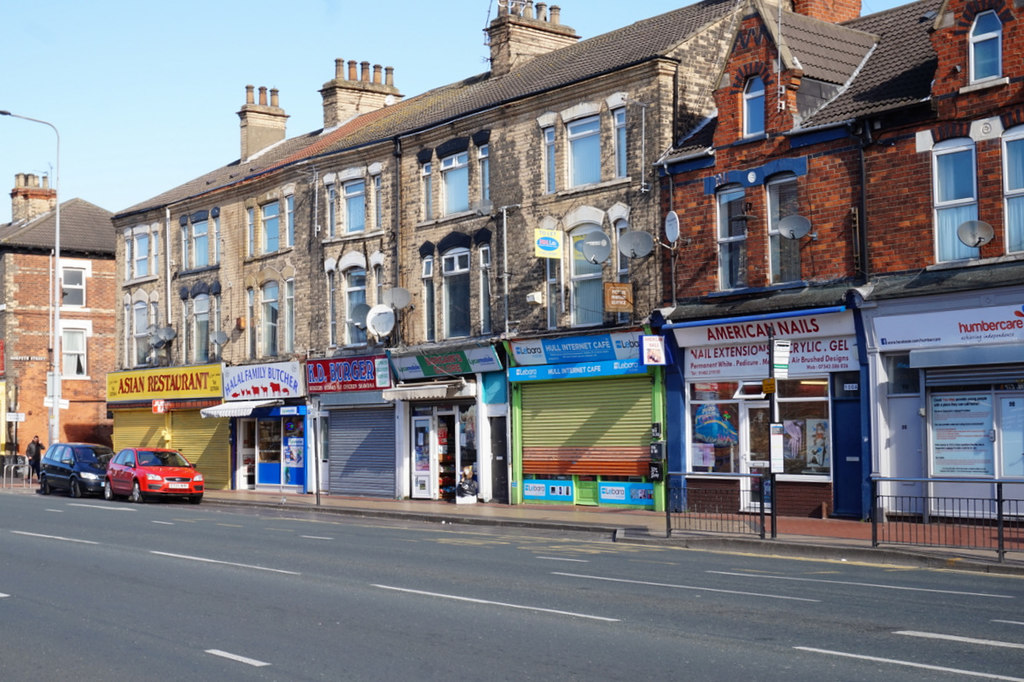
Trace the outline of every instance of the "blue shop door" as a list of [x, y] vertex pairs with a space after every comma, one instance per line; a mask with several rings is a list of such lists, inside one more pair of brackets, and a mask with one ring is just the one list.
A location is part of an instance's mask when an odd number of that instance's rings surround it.
[[862, 503], [865, 481], [862, 472], [862, 441], [860, 401], [856, 399], [833, 399], [833, 424], [832, 433], [833, 455], [832, 462], [834, 507], [832, 515], [859, 519], [865, 517]]

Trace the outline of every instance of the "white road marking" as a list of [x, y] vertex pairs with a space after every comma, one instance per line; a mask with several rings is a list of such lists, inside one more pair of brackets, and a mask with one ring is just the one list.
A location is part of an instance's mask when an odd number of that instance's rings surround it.
[[206, 653], [249, 665], [256, 667], [262, 667], [269, 666], [270, 663], [261, 661], [216, 649], [210, 649], [205, 651]]
[[480, 604], [500, 606], [509, 608], [542, 612], [608, 622], [619, 622], [619, 619], [539, 607], [515, 604], [472, 598], [461, 596], [417, 590], [377, 584], [371, 585], [382, 589], [422, 595]]
[[300, 537], [305, 539], [329, 541], [334, 539], [332, 537], [320, 536], [301, 535]]
[[64, 510], [48, 508], [48, 509], [44, 510], [48, 512], [59, 513], [63, 513]]
[[152, 519], [151, 523], [159, 525], [175, 525], [174, 523], [165, 521], [153, 520]]
[[10, 595], [5, 593], [0, 593], [0, 598], [5, 598], [10, 597]]
[[728, 594], [776, 599], [819, 603], [820, 600], [815, 599], [758, 593], [693, 586], [626, 579], [557, 572], [553, 572], [553, 575], [586, 579], [644, 585], [656, 587], [663, 587], [686, 590], [711, 592]]
[[97, 503], [92, 504], [68, 502], [66, 506], [75, 507], [82, 507], [97, 510], [123, 512], [137, 512], [138, 510], [128, 506], [123, 505], [117, 506]]
[[933, 639], [988, 646], [1017, 649], [1024, 649], [1024, 644], [1011, 642], [1005, 642], [994, 640], [973, 638], [937, 633], [931, 633], [916, 631], [897, 631], [892, 634], [916, 637], [920, 638]]
[[748, 578], [753, 577], [759, 579], [768, 579], [829, 584], [836, 584], [884, 589], [924, 592], [993, 598], [1013, 599], [1013, 595], [1007, 595], [922, 588], [890, 585], [843, 581], [770, 575], [766, 575], [761, 573], [753, 574], [738, 572], [730, 572], [709, 570], [708, 573]]
[[815, 648], [798, 646], [794, 649], [808, 652], [856, 659], [881, 663], [886, 663], [928, 670], [989, 679], [1002, 680], [1013, 682], [1024, 682], [1024, 678], [1012, 677], [954, 668], [917, 663], [895, 659], [891, 659]]
[[292, 571], [239, 563], [218, 560], [200, 557], [185, 555], [156, 551], [151, 551], [150, 554], [200, 562], [233, 566], [252, 569], [291, 575], [301, 575], [301, 573]]
[[99, 544], [98, 542], [72, 538], [26, 532], [22, 531], [11, 531], [12, 533], [32, 537], [58, 540], [76, 543], [95, 545]]
[[534, 558], [539, 560], [562, 561], [568, 562], [589, 563], [589, 560], [574, 558], [556, 557], [538, 556]]
[[1024, 622], [1019, 621], [1003, 620], [995, 619], [991, 622], [1006, 624], [1024, 626]]

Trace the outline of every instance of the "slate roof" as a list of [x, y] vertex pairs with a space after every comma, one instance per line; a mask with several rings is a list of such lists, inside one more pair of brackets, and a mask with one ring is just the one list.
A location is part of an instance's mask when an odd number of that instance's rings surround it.
[[382, 110], [361, 116], [337, 130], [321, 135], [319, 130], [287, 140], [246, 162], [236, 161], [119, 212], [117, 218], [156, 208], [241, 182], [254, 176], [299, 160], [383, 141], [433, 127], [442, 123], [648, 61], [670, 53], [674, 47], [738, 7], [737, 0], [707, 0], [653, 17], [536, 57], [500, 77], [484, 73], [410, 97]]
[[[113, 214], [85, 200], [76, 198], [60, 204], [61, 234], [61, 255], [113, 255], [115, 251], [115, 234], [111, 219]], [[0, 225], [0, 248], [16, 248], [48, 251], [53, 249], [55, 241], [56, 211], [49, 211], [30, 220]]]

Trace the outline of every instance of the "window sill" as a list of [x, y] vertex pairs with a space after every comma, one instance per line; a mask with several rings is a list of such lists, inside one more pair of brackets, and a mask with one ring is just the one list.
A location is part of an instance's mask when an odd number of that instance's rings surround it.
[[545, 196], [559, 198], [576, 195], [582, 193], [597, 191], [629, 184], [632, 179], [628, 176], [605, 181], [576, 186], [556, 191], [555, 193], [546, 194]]
[[[274, 252], [273, 252], [247, 256], [245, 259], [245, 263], [269, 260], [276, 257], [290, 253], [293, 249], [293, 247], [284, 247]], [[189, 271], [190, 274], [197, 271]]]
[[740, 287], [712, 292], [707, 293], [706, 298], [712, 298], [729, 297], [739, 295], [747, 295], [778, 291], [783, 290], [803, 288], [808, 286], [807, 282], [801, 280], [797, 281], [782, 283], [765, 287]]
[[419, 222], [415, 225], [415, 229], [421, 229], [427, 227], [456, 222], [470, 218], [489, 217], [489, 213], [476, 209], [465, 211], [446, 215], [439, 217]]
[[136, 278], [130, 279], [125, 281], [123, 286], [128, 287], [139, 285], [145, 283], [154, 282], [158, 280], [158, 275], [147, 275], [147, 276]]
[[376, 238], [384, 235], [384, 229], [376, 229], [378, 230], [331, 236], [323, 238], [320, 242], [324, 245], [328, 245], [336, 243], [342, 243], [356, 241], [369, 238]]
[[969, 84], [959, 89], [958, 94], [964, 94], [1009, 84], [1009, 78], [1005, 76], [1002, 77], [992, 78]]
[[191, 276], [219, 269], [220, 263], [208, 265], [202, 267], [185, 270], [179, 270], [176, 275], [180, 277], [185, 276]]
[[967, 267], [978, 267], [1013, 262], [1020, 262], [1024, 261], [1024, 253], [1017, 253], [999, 256], [994, 258], [974, 259], [966, 259], [951, 261], [940, 262], [926, 267], [926, 271], [937, 271]]

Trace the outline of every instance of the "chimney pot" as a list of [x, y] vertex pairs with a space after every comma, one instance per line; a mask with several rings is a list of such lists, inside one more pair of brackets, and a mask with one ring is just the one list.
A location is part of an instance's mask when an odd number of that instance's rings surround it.
[[356, 70], [357, 66], [357, 62], [354, 60], [349, 60], [347, 65], [348, 67], [348, 73], [347, 80], [352, 81], [357, 81], [357, 74]]
[[550, 23], [556, 25], [560, 24], [560, 7], [556, 5], [552, 5], [550, 8]]
[[344, 73], [344, 60], [339, 58], [335, 59], [335, 79], [339, 80], [343, 79]]
[[267, 88], [264, 86], [259, 86], [259, 98], [258, 103], [262, 106], [267, 106]]
[[370, 64], [367, 60], [360, 63], [360, 78], [361, 82], [366, 83], [370, 83]]
[[245, 89], [246, 89], [246, 104], [255, 104], [254, 93], [254, 85], [247, 85]]
[[393, 73], [394, 69], [390, 66], [385, 67], [385, 85], [393, 87]]
[[270, 103], [272, 107], [279, 107], [279, 90], [273, 87], [270, 91]]
[[379, 85], [381, 84], [382, 66], [376, 63], [373, 67], [373, 83]]
[[548, 20], [547, 11], [547, 4], [539, 1], [536, 5], [537, 19], [545, 22]]
[[533, 4], [533, 0], [526, 0], [525, 10], [523, 14], [524, 18], [530, 19], [534, 19]]

